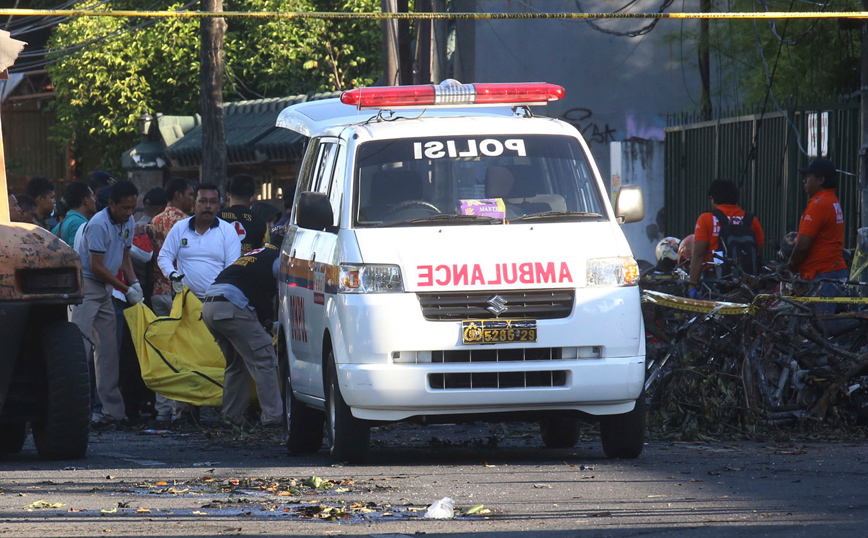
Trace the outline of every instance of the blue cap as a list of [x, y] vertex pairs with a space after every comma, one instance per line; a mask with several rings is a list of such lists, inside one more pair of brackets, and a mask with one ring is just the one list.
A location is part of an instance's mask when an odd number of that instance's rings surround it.
[[812, 173], [824, 177], [833, 177], [836, 172], [838, 171], [835, 165], [829, 159], [823, 158], [813, 158], [807, 167], [801, 168], [798, 171], [803, 174]]

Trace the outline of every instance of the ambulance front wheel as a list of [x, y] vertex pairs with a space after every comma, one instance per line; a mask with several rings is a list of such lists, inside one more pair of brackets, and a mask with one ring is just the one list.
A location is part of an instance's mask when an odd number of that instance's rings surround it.
[[367, 457], [370, 439], [370, 424], [366, 421], [354, 417], [349, 407], [345, 402], [341, 394], [336, 372], [333, 352], [329, 351], [326, 361], [326, 422], [330, 454], [334, 462], [363, 463]]
[[644, 390], [637, 400], [633, 410], [625, 414], [604, 416], [600, 417], [600, 426], [603, 449], [607, 457], [613, 459], [635, 459], [641, 454], [644, 444], [646, 421], [646, 410], [645, 395]]
[[294, 395], [292, 391], [288, 357], [284, 346], [280, 346], [279, 355], [279, 374], [281, 378], [281, 385], [284, 397], [284, 411], [286, 418], [288, 435], [286, 445], [290, 454], [296, 455], [317, 453], [322, 446], [324, 429], [324, 417], [323, 413], [300, 402]]

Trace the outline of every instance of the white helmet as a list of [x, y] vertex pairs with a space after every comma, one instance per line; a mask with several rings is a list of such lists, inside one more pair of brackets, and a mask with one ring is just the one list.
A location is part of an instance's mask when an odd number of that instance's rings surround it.
[[674, 237], [665, 237], [658, 242], [655, 251], [656, 260], [659, 262], [664, 259], [669, 259], [676, 262], [678, 258], [678, 249], [680, 242], [680, 240]]

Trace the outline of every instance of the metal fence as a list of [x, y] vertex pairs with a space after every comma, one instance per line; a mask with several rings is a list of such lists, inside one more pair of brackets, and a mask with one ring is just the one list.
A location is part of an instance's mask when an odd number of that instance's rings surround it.
[[[765, 257], [774, 255], [771, 245], [776, 244], [787, 232], [796, 230], [807, 201], [798, 168], [806, 166], [810, 159], [805, 152], [814, 146], [821, 152], [827, 146], [825, 154], [842, 170], [853, 175], [840, 174], [837, 195], [841, 201], [845, 217], [845, 246], [855, 249], [856, 233], [859, 221], [859, 202], [858, 157], [861, 141], [859, 122], [859, 102], [822, 106], [792, 107], [783, 114], [777, 112], [741, 115], [709, 121], [693, 123], [686, 117], [670, 117], [665, 132], [665, 189], [666, 235], [683, 237], [692, 233], [698, 216], [711, 209], [707, 194], [708, 187], [713, 179], [731, 179], [741, 186], [740, 207], [756, 215], [763, 227], [766, 238]], [[823, 127], [823, 113], [828, 113], [828, 128]], [[816, 119], [809, 130], [809, 119]], [[809, 145], [811, 135], [817, 135]]]

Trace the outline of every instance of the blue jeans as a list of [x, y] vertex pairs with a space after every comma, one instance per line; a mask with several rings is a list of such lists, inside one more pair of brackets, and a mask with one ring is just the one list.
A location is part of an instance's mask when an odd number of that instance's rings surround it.
[[[822, 297], [834, 297], [842, 295], [842, 288], [840, 282], [822, 282], [818, 289], [817, 296]], [[820, 281], [825, 279], [846, 280], [849, 275], [849, 269], [841, 269], [829, 272], [816, 274], [811, 281]], [[817, 312], [826, 312], [834, 315], [836, 305], [833, 303], [815, 303]]]

